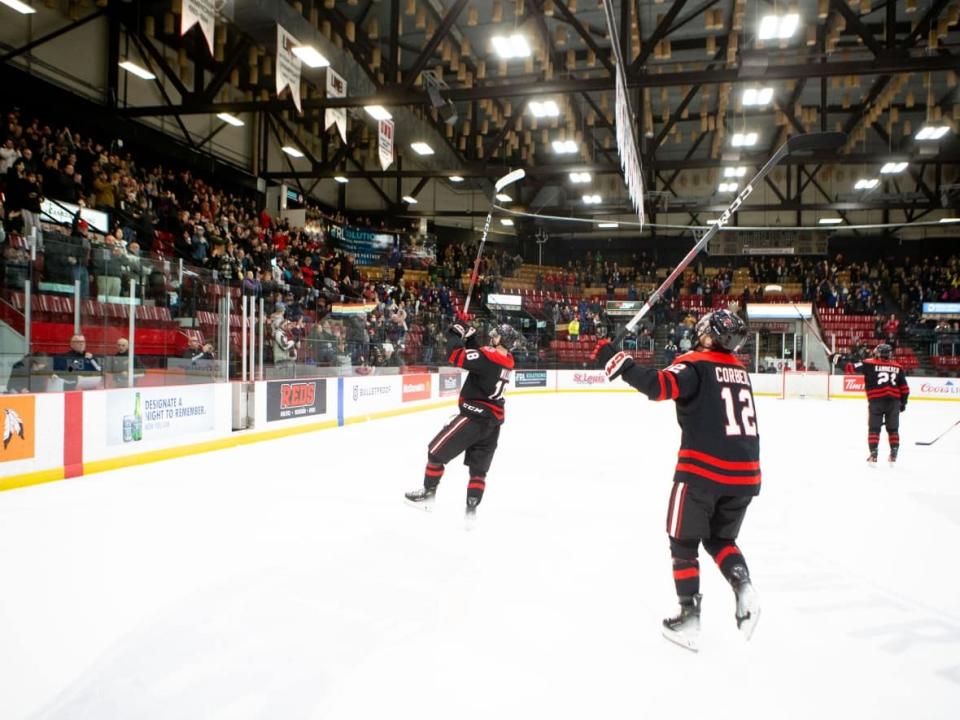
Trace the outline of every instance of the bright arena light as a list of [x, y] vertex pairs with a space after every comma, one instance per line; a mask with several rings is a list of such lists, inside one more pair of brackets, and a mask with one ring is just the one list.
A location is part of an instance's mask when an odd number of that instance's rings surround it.
[[553, 100], [547, 100], [542, 102], [536, 101], [529, 101], [528, 106], [532, 114], [537, 118], [548, 117], [555, 117], [559, 116], [560, 112], [558, 104]]
[[36, 12], [34, 8], [18, 0], [0, 0], [1, 3], [20, 13], [25, 15], [32, 14]]
[[137, 64], [129, 60], [125, 60], [120, 62], [119, 61], [119, 66], [128, 72], [144, 80], [152, 80], [156, 78], [156, 76], [148, 70]]
[[915, 135], [915, 139], [921, 141], [929, 141], [938, 140], [945, 136], [950, 130], [949, 126], [925, 126]]
[[759, 40], [787, 39], [793, 36], [799, 25], [799, 15], [794, 13], [783, 15], [767, 15], [762, 18], [759, 28], [758, 35]]
[[729, 192], [735, 192], [738, 187], [738, 183], [734, 182], [721, 182], [718, 187], [718, 191], [722, 193]]
[[499, 201], [504, 202], [512, 202], [512, 197], [505, 193], [497, 193], [495, 198]]
[[531, 56], [531, 50], [528, 42], [523, 35], [515, 33], [507, 37], [498, 35], [492, 37], [492, 42], [494, 50], [500, 58], [509, 59], [527, 57]]
[[618, 228], [620, 223], [614, 222], [602, 222], [598, 224], [599, 228], [609, 229]]
[[747, 169], [745, 166], [740, 166], [738, 167], [730, 167], [724, 168], [724, 178], [740, 178], [745, 176]]
[[342, 184], [346, 184], [350, 181], [347, 177], [340, 175], [339, 175], [332, 178], [338, 183]]
[[942, 218], [938, 221], [941, 223], [960, 223], [960, 218], [956, 217], [949, 217], [947, 218]]
[[750, 147], [756, 144], [758, 139], [758, 134], [755, 132], [751, 132], [747, 133], [735, 133], [731, 140], [732, 147]]
[[312, 68], [326, 67], [330, 65], [329, 61], [313, 47], [309, 45], [297, 46], [292, 49], [292, 53], [300, 59], [303, 63]]
[[907, 168], [908, 164], [907, 162], [888, 162], [881, 167], [880, 174], [895, 174], [903, 172]]
[[555, 153], [562, 154], [571, 154], [577, 152], [577, 143], [573, 140], [552, 140], [552, 146]]
[[417, 204], [417, 199], [409, 195], [404, 195], [402, 198], [403, 201], [408, 204]]
[[819, 219], [819, 224], [824, 225], [834, 225], [842, 223], [842, 218], [832, 217], [823, 218]]
[[462, 176], [454, 175], [449, 178], [449, 181], [453, 183], [460, 183], [464, 182], [464, 178]]
[[514, 225], [514, 221], [512, 219], [508, 218], [502, 218], [500, 221], [502, 225], [510, 227]]
[[591, 174], [587, 172], [571, 172], [569, 175], [570, 181], [575, 184], [580, 184], [587, 183], [591, 182], [592, 178]]
[[420, 141], [411, 143], [410, 148], [420, 155], [430, 155], [434, 154], [434, 150], [427, 143]]
[[294, 158], [300, 158], [304, 157], [304, 153], [297, 148], [292, 146], [282, 146], [282, 151], [288, 155]]
[[379, 121], [382, 120], [388, 120], [392, 119], [392, 115], [383, 107], [379, 105], [374, 105], [372, 106], [365, 106], [364, 109], [370, 116]]
[[236, 127], [240, 127], [244, 125], [244, 121], [233, 115], [229, 113], [219, 113], [216, 117], [222, 121], [232, 126]]
[[582, 196], [584, 204], [601, 204], [602, 200], [601, 196], [597, 194], [586, 194]]
[[742, 101], [744, 106], [764, 106], [770, 103], [773, 97], [773, 87], [764, 87], [762, 88], [748, 88], [743, 91]]
[[875, 178], [861, 178], [855, 183], [854, 189], [859, 190], [867, 190], [875, 188], [879, 184], [879, 180]]

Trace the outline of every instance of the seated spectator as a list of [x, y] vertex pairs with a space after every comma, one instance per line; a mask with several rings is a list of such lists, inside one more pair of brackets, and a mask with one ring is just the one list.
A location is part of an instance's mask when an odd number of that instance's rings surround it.
[[39, 352], [25, 357], [13, 365], [7, 383], [6, 389], [8, 393], [18, 393], [41, 392], [45, 391], [49, 374], [49, 359], [47, 353]]
[[102, 366], [98, 359], [86, 350], [86, 339], [81, 333], [71, 336], [70, 343], [70, 350], [65, 353], [54, 358], [53, 368], [56, 373], [66, 373], [66, 377], [60, 377], [63, 383], [63, 389], [67, 391], [81, 389], [79, 380], [82, 374], [98, 374], [102, 372]]
[[[128, 387], [130, 350], [128, 338], [122, 337], [117, 340], [115, 355], [105, 359], [105, 364], [112, 375], [114, 383], [119, 387]], [[135, 354], [133, 360], [134, 371], [133, 375], [134, 383], [145, 375], [143, 363]]]
[[181, 356], [184, 359], [190, 360], [193, 362], [197, 361], [203, 353], [199, 339], [191, 335], [188, 339], [188, 343], [187, 347], [183, 352]]

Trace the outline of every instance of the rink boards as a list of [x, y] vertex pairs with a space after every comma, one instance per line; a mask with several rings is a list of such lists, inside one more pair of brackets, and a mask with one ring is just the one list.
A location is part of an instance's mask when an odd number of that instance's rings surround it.
[[[232, 383], [104, 390], [0, 397], [5, 419], [5, 443], [0, 452], [0, 491], [129, 466], [411, 413], [455, 404], [465, 373], [447, 368], [439, 372], [318, 378], [250, 383]], [[623, 383], [608, 383], [601, 370], [526, 370], [515, 370], [508, 394], [611, 392], [635, 392]], [[960, 402], [960, 380], [952, 378], [909, 377], [911, 400]], [[830, 376], [830, 399], [864, 399], [860, 376]], [[780, 396], [783, 386], [782, 375], [751, 374], [755, 395]]]

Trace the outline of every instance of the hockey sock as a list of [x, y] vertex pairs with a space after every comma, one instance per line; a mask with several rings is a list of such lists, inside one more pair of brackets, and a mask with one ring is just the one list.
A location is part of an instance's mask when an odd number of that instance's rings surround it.
[[425, 469], [424, 486], [427, 489], [436, 489], [444, 473], [444, 466], [441, 464], [428, 462]]
[[880, 432], [868, 432], [868, 444], [871, 455], [876, 455], [878, 451], [879, 442], [880, 438]]
[[[735, 577], [732, 570], [736, 567], [743, 567], [746, 575], [749, 576], [746, 563], [739, 548], [733, 543], [728, 543], [723, 545], [715, 552], [711, 552], [718, 567], [727, 581], [733, 584]], [[714, 547], [708, 547], [708, 551], [716, 549]]]
[[695, 559], [686, 559], [675, 557], [673, 559], [673, 575], [677, 594], [679, 598], [690, 597], [698, 594], [700, 581], [699, 572], [699, 562]]
[[467, 495], [468, 498], [477, 498], [477, 505], [482, 499], [485, 488], [485, 476], [471, 474], [470, 479], [468, 484]]
[[890, 449], [891, 454], [896, 455], [898, 451], [900, 442], [899, 433], [895, 431], [888, 431], [888, 438]]

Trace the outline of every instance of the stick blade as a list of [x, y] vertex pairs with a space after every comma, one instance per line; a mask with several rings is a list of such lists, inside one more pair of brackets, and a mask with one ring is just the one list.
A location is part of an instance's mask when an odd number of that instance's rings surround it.
[[496, 181], [495, 186], [496, 191], [498, 192], [503, 188], [520, 180], [525, 177], [525, 170], [521, 168], [522, 169], [515, 170], [500, 178]]
[[816, 152], [828, 152], [838, 150], [846, 143], [847, 137], [845, 133], [839, 132], [827, 132], [823, 133], [810, 133], [793, 136], [788, 139], [787, 144], [789, 155], [802, 154], [810, 154]]
[[916, 441], [915, 444], [919, 446], [929, 446], [933, 444], [933, 442], [928, 442]]

